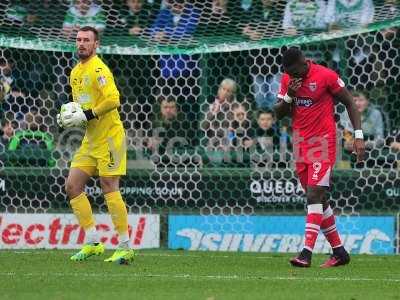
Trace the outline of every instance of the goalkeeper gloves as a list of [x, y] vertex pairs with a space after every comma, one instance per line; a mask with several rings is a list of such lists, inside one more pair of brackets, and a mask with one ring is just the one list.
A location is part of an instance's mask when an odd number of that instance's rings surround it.
[[59, 126], [64, 128], [77, 127], [85, 127], [86, 123], [92, 119], [96, 118], [96, 117], [92, 109], [83, 111], [79, 106], [78, 108], [74, 107], [78, 104], [71, 102], [62, 107], [60, 114], [57, 114], [57, 122]]
[[65, 114], [62, 117], [62, 121], [63, 127], [67, 128], [74, 127], [82, 127], [86, 124], [87, 120], [85, 113], [81, 110], [77, 110], [77, 111], [71, 113]]

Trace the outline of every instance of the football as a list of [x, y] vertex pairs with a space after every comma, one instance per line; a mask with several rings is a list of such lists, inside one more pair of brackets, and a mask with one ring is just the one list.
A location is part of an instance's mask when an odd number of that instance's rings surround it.
[[[65, 120], [69, 119], [71, 116], [73, 114], [77, 112], [82, 111], [83, 113], [83, 110], [80, 104], [75, 102], [70, 102], [65, 104], [64, 103], [61, 107], [60, 112], [60, 122], [61, 124], [65, 124]], [[82, 124], [81, 124], [76, 127], [80, 127], [84, 128], [86, 126], [86, 122], [82, 122]]]

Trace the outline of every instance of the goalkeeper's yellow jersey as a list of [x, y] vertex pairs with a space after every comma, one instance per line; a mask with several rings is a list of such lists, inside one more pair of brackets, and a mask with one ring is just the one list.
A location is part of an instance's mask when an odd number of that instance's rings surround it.
[[[84, 63], [80, 62], [72, 69], [70, 77], [70, 84], [72, 88], [73, 101], [78, 103], [82, 106], [83, 110], [94, 109], [103, 102], [111, 100], [116, 101], [119, 105], [119, 101], [120, 94], [115, 84], [113, 76], [111, 72], [104, 62], [96, 55]], [[107, 138], [123, 131], [123, 125], [120, 119], [119, 113], [117, 108], [116, 108], [88, 122], [85, 138], [90, 145], [97, 145], [105, 143]]]

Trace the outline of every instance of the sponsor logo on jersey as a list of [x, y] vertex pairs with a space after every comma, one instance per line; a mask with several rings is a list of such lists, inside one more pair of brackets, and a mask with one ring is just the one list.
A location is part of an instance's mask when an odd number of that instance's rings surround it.
[[295, 101], [296, 106], [309, 107], [313, 105], [313, 100], [311, 98], [307, 97], [295, 97], [294, 101]]
[[90, 84], [90, 80], [88, 75], [85, 75], [83, 78], [83, 84], [84, 86], [88, 86]]
[[78, 103], [83, 105], [84, 104], [88, 104], [86, 103], [90, 102], [90, 96], [87, 94], [79, 94], [77, 98], [77, 101]]
[[115, 166], [115, 162], [114, 157], [112, 152], [110, 150], [109, 155], [109, 159], [108, 168], [114, 168]]

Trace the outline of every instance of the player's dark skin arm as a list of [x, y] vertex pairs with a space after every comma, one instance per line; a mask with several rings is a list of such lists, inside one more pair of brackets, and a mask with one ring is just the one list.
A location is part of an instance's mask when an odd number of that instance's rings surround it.
[[[335, 95], [335, 99], [345, 105], [347, 111], [350, 119], [353, 126], [354, 130], [361, 130], [361, 117], [356, 107], [351, 94], [346, 88], [342, 88], [340, 92]], [[356, 153], [357, 157], [357, 161], [360, 162], [364, 160], [365, 150], [365, 144], [363, 139], [354, 139], [354, 149]]]
[[[275, 115], [278, 120], [284, 117], [290, 113], [291, 112], [292, 104], [284, 101], [279, 101], [274, 107], [274, 109]], [[291, 97], [295, 97], [297, 89], [301, 86], [301, 81], [302, 81], [301, 77], [296, 79], [291, 79], [288, 86], [288, 90], [287, 94]]]
[[279, 101], [274, 107], [275, 117], [276, 115], [277, 120], [279, 120], [286, 116], [290, 111], [291, 109], [291, 104], [288, 103], [284, 101]]

